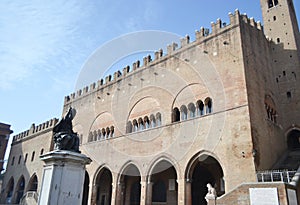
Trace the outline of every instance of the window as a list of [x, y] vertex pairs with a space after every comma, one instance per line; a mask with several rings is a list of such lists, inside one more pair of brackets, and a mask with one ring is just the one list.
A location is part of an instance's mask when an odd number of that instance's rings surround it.
[[32, 152], [31, 161], [33, 161], [35, 156], [35, 151]]
[[268, 8], [271, 8], [278, 5], [278, 0], [268, 0]]
[[201, 116], [204, 115], [204, 103], [200, 100], [198, 101], [197, 101], [196, 105], [197, 103], [197, 109], [198, 113], [197, 114]]
[[114, 135], [114, 126], [111, 126], [110, 129], [110, 133], [112, 134], [110, 134], [112, 138]]
[[150, 120], [151, 126], [152, 128], [156, 127], [156, 120], [153, 114], [150, 115]]
[[20, 164], [22, 156], [20, 155], [18, 160], [18, 164]]
[[144, 119], [140, 118], [138, 120], [138, 126], [140, 131], [144, 130], [144, 125], [143, 120]]
[[127, 122], [126, 131], [127, 133], [131, 133], [132, 131], [132, 125], [131, 121], [129, 121]]
[[178, 108], [176, 106], [173, 110], [172, 115], [172, 122], [175, 122], [180, 121], [180, 113]]
[[156, 115], [156, 122], [157, 126], [161, 126], [161, 113], [158, 112]]
[[27, 152], [25, 155], [24, 162], [24, 164], [27, 162], [28, 154]]
[[181, 119], [182, 121], [187, 119], [187, 107], [184, 105], [183, 104], [180, 108], [181, 115]]
[[106, 129], [106, 138], [109, 138], [111, 133], [110, 132], [110, 128], [108, 126]]
[[189, 116], [190, 118], [194, 118], [195, 116], [195, 111], [196, 109], [194, 104], [193, 103], [189, 103], [188, 107], [189, 111]]
[[205, 102], [206, 114], [212, 113], [212, 102], [211, 97], [210, 99], [209, 97], [205, 99]]
[[150, 122], [148, 116], [146, 116], [145, 115], [144, 120], [145, 129], [149, 129], [150, 127]]
[[40, 152], [40, 155], [43, 155], [44, 151], [43, 147]]
[[133, 120], [133, 132], [139, 131], [138, 130], [138, 124], [136, 120]]

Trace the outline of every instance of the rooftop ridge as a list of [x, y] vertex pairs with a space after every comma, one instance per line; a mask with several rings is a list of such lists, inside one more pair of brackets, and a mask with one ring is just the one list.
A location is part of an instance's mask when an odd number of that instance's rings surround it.
[[29, 129], [18, 134], [13, 136], [13, 142], [15, 142], [23, 139], [24, 138], [29, 136], [33, 134], [41, 132], [50, 128], [53, 128], [54, 126], [58, 121], [58, 120], [56, 117], [38, 125], [36, 125], [33, 123]]
[[230, 26], [238, 25], [242, 22], [246, 23], [253, 27], [257, 28], [258, 30], [262, 30], [262, 26], [260, 21], [255, 22], [254, 18], [248, 18], [246, 14], [241, 14], [237, 8], [234, 13], [228, 13], [229, 18], [230, 22], [228, 25], [220, 19], [215, 22], [211, 22], [211, 30], [208, 28], [201, 27], [199, 31], [197, 29], [195, 32], [195, 41], [191, 42], [190, 40], [190, 36], [188, 35], [180, 39], [180, 45], [173, 42], [167, 46], [167, 52], [164, 56], [163, 49], [156, 50], [154, 54], [154, 59], [152, 59], [151, 55], [146, 56], [143, 58], [142, 65], [140, 59], [134, 62], [131, 67], [128, 65], [123, 68], [122, 71], [118, 70], [113, 75], [109, 75], [104, 78], [100, 79], [96, 82], [92, 83], [88, 86], [86, 86], [69, 95], [64, 97], [64, 105], [68, 104], [77, 99], [95, 91], [106, 88], [105, 87], [123, 79], [128, 75], [137, 71], [138, 70], [144, 69], [155, 63], [160, 61], [164, 58], [169, 57], [169, 56], [193, 43], [201, 42], [206, 39], [212, 37], [217, 34], [222, 32]]

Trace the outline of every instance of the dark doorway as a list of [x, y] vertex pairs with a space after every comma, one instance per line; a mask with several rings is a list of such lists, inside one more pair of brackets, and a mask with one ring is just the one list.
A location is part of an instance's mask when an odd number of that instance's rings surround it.
[[300, 131], [298, 130], [293, 130], [288, 134], [287, 139], [288, 150], [289, 149], [291, 150], [300, 149]]

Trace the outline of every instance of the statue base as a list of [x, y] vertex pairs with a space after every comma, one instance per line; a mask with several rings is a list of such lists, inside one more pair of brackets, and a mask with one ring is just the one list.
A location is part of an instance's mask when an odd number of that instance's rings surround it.
[[41, 187], [40, 196], [38, 202], [39, 205], [81, 205], [82, 201], [83, 187], [85, 175], [85, 166], [90, 163], [91, 163], [91, 159], [85, 155], [78, 153], [70, 151], [60, 150], [56, 150], [45, 154], [41, 156], [41, 160], [45, 162], [43, 170], [43, 175]]

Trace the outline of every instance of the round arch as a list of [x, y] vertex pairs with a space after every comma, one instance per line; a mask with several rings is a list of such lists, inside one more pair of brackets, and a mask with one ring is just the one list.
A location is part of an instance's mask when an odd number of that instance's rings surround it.
[[149, 190], [151, 190], [151, 194], [147, 197], [147, 201], [150, 203], [156, 203], [177, 204], [178, 202], [178, 183], [177, 185], [178, 174], [177, 170], [179, 170], [175, 163], [167, 157], [163, 156], [159, 156], [161, 157], [158, 157], [152, 162], [150, 167], [148, 171], [147, 178], [148, 184], [150, 184]]
[[[168, 163], [169, 163], [169, 165], [167, 164], [161, 165], [163, 166], [165, 165], [167, 167], [173, 166], [176, 172], [176, 178], [178, 179], [180, 174], [180, 170], [176, 162], [175, 164], [175, 160], [171, 159], [171, 157], [163, 155], [160, 155], [158, 156], [150, 162], [149, 168], [146, 174], [147, 178], [146, 180], [147, 182], [151, 182], [151, 176], [154, 172], [154, 168], [161, 162], [164, 161]], [[162, 167], [161, 171], [163, 169]]]
[[[93, 181], [93, 186], [91, 198], [91, 204], [100, 205], [109, 205], [111, 204], [112, 192], [112, 188], [113, 176], [111, 170], [105, 165], [99, 167], [94, 176]], [[86, 172], [85, 179], [85, 183], [87, 179], [87, 174]]]
[[300, 129], [298, 128], [293, 128], [289, 130], [286, 135], [287, 146], [289, 150], [293, 150], [300, 149]]
[[218, 196], [222, 196], [225, 192], [225, 187], [224, 174], [221, 163], [216, 156], [211, 153], [203, 151], [196, 154], [191, 158], [186, 167], [185, 174], [185, 178], [189, 185], [191, 190], [188, 197], [192, 198], [192, 204], [206, 204], [205, 197], [208, 191], [207, 188], [207, 184], [211, 184], [216, 190]]
[[118, 184], [118, 189], [119, 191], [117, 195], [117, 200], [121, 205], [125, 205], [129, 204], [134, 205], [138, 205], [140, 204], [141, 194], [141, 174], [140, 170], [136, 164], [132, 161], [128, 161], [128, 162], [124, 164], [120, 170], [117, 182]]

